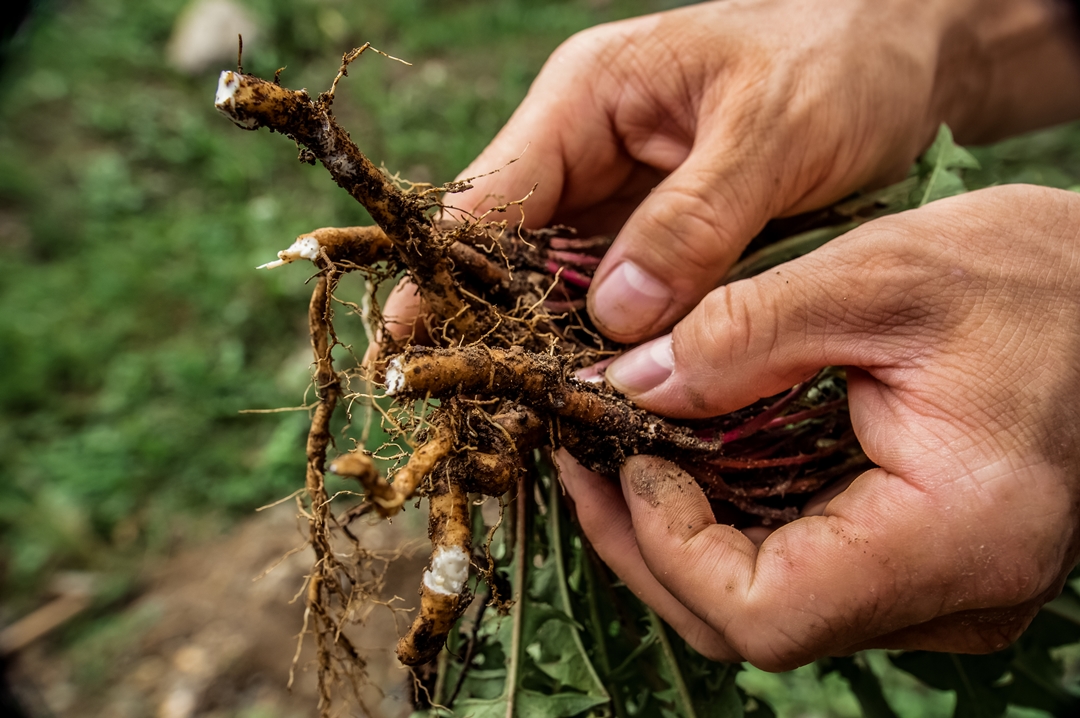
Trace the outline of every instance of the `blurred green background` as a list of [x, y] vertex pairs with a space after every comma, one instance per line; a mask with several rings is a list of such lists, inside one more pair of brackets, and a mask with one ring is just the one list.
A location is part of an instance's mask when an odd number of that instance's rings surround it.
[[[300, 405], [308, 382], [304, 270], [253, 271], [301, 232], [320, 226], [367, 223], [365, 212], [333, 183], [322, 168], [299, 164], [294, 146], [283, 138], [240, 131], [213, 110], [217, 73], [235, 64], [230, 58], [187, 73], [168, 61], [169, 42], [186, 0], [73, 0], [43, 3], [12, 43], [0, 86], [0, 513], [0, 572], [6, 614], [20, 610], [55, 569], [112, 569], [127, 556], [166, 549], [172, 538], [210, 522], [230, 520], [301, 485], [306, 414], [242, 415], [239, 410]], [[266, 76], [285, 65], [283, 83], [316, 91], [329, 87], [342, 51], [366, 41], [414, 63], [410, 68], [369, 54], [354, 66], [334, 108], [369, 156], [413, 180], [449, 180], [486, 144], [520, 101], [544, 58], [570, 33], [598, 22], [672, 5], [662, 1], [427, 1], [251, 0], [243, 3], [256, 30], [245, 42], [244, 69]]]
[[[283, 138], [239, 131], [212, 108], [219, 70], [233, 67], [231, 38], [219, 59], [199, 64], [177, 50], [177, 24], [189, 0], [45, 0], [9, 44], [0, 76], [0, 626], [9, 623], [46, 600], [51, 575], [73, 570], [111, 577], [116, 596], [131, 590], [143, 566], [202, 536], [215, 535], [263, 504], [288, 495], [302, 485], [306, 413], [242, 414], [242, 410], [298, 406], [308, 384], [305, 268], [254, 271], [302, 232], [320, 226], [368, 223], [365, 211], [332, 183], [323, 168], [299, 164], [294, 146]], [[352, 67], [334, 109], [368, 156], [412, 181], [448, 181], [475, 156], [508, 118], [548, 54], [571, 33], [597, 23], [683, 4], [674, 0], [243, 0], [252, 31], [245, 40], [244, 68], [267, 77], [284, 65], [283, 84], [318, 91], [329, 87], [343, 51], [366, 41], [414, 64], [411, 68], [368, 54]], [[1069, 188], [1080, 180], [1080, 132], [1070, 127], [983, 151], [982, 185], [1009, 177]], [[785, 678], [753, 674], [747, 680], [780, 701], [781, 714], [858, 715], [855, 702], [836, 674], [822, 682], [808, 669]], [[952, 700], [894, 672], [888, 688], [910, 695], [910, 715], [949, 715]], [[64, 639], [75, 646], [79, 630]]]

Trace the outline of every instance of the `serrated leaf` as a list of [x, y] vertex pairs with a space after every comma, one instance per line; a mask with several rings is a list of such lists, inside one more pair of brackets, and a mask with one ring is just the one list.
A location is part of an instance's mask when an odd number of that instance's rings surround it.
[[979, 169], [980, 165], [973, 155], [954, 141], [951, 131], [947, 125], [941, 124], [935, 140], [919, 161], [920, 176], [925, 177], [919, 186], [917, 207], [936, 200], [966, 192], [967, 188], [957, 170], [968, 169]]
[[507, 718], [507, 702], [505, 698], [490, 700], [469, 699], [457, 701], [452, 714], [441, 711], [437, 712], [433, 710], [430, 715], [439, 717], [450, 716], [465, 718]]
[[571, 693], [545, 694], [529, 690], [518, 691], [514, 717], [519, 718], [569, 718], [580, 714], [592, 708], [608, 702], [608, 698], [604, 696], [593, 696], [577, 693]]
[[533, 638], [543, 625], [552, 620], [559, 621], [580, 628], [578, 624], [562, 610], [545, 602], [530, 600], [525, 603], [523, 621], [523, 632], [529, 643], [534, 643]]
[[594, 692], [598, 687], [586, 662], [587, 658], [578, 647], [573, 634], [577, 629], [570, 623], [558, 620], [549, 620], [541, 626], [535, 635], [535, 642], [529, 645], [526, 650], [539, 670], [556, 681], [562, 686], [568, 686], [584, 693]]

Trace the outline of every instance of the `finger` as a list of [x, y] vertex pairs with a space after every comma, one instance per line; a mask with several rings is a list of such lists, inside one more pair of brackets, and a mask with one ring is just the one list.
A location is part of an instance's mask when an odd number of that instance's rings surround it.
[[[800, 511], [800, 516], [818, 516], [823, 515], [829, 502], [849, 487], [857, 476], [853, 476], [837, 481], [814, 493]], [[759, 525], [740, 529], [755, 546], [760, 547], [765, 540], [781, 526], [777, 525], [766, 526]]]
[[715, 289], [669, 334], [653, 340], [617, 359], [607, 370], [606, 379], [647, 410], [676, 417], [706, 417], [728, 412], [795, 385], [828, 364], [869, 367], [878, 379], [916, 365], [950, 328], [949, 302], [960, 299], [955, 280], [916, 250], [931, 239], [912, 235], [899, 220], [870, 223], [812, 253], [760, 275]]
[[384, 327], [391, 338], [399, 341], [417, 337], [417, 333], [423, 330], [424, 326], [419, 320], [424, 313], [424, 303], [417, 287], [411, 280], [404, 280], [395, 286], [388, 297], [383, 309]]
[[[709, 522], [709, 503], [687, 474], [668, 462], [649, 457], [633, 457], [623, 467], [623, 486], [640, 554], [655, 578], [692, 612], [721, 633], [732, 648], [756, 666], [773, 671], [786, 670], [869, 639], [932, 621], [944, 610], [965, 610], [1015, 602], [1012, 596], [981, 594], [962, 573], [976, 547], [961, 546], [959, 551], [943, 552], [937, 547], [956, 544], [948, 507], [929, 493], [879, 468], [865, 473], [829, 505], [824, 516], [804, 517], [773, 532], [758, 549], [746, 536], [730, 527]], [[973, 540], [991, 545], [987, 536], [976, 535]]]
[[800, 516], [819, 516], [824, 514], [827, 506], [832, 499], [838, 496], [852, 484], [857, 476], [852, 476], [846, 479], [839, 480], [825, 486], [825, 487], [814, 493], [800, 511]]
[[703, 130], [694, 143], [709, 149], [696, 150], [648, 196], [626, 222], [597, 272], [589, 298], [589, 310], [597, 324], [610, 338], [629, 343], [643, 340], [671, 326], [697, 304], [717, 284], [751, 239], [780, 208], [775, 184], [761, 166], [729, 136], [709, 137]]
[[[633, 180], [638, 166], [627, 154], [613, 131], [609, 104], [618, 91], [610, 82], [597, 87], [596, 59], [618, 28], [604, 26], [577, 35], [557, 49], [545, 64], [520, 106], [485, 150], [459, 175], [459, 179], [469, 179], [472, 189], [447, 197], [447, 202], [476, 216], [491, 208], [528, 197], [523, 207], [515, 205], [490, 219], [523, 220], [528, 227], [545, 226], [559, 210], [570, 215], [608, 199], [629, 180]], [[641, 194], [640, 182], [631, 181]]]
[[398, 342], [409, 340], [413, 343], [425, 344], [429, 343], [427, 328], [423, 320], [425, 313], [425, 305], [415, 284], [407, 279], [398, 283], [391, 291], [382, 310], [384, 324], [376, 330], [376, 335], [364, 353], [363, 362], [364, 366], [370, 367], [379, 355], [385, 338], [384, 332], [393, 340]]
[[714, 660], [738, 662], [743, 659], [729, 647], [720, 635], [687, 609], [661, 586], [645, 565], [637, 548], [630, 517], [619, 488], [614, 482], [585, 469], [563, 450], [555, 454], [561, 482], [574, 502], [581, 528], [600, 557], [642, 601], [648, 605], [697, 651]]

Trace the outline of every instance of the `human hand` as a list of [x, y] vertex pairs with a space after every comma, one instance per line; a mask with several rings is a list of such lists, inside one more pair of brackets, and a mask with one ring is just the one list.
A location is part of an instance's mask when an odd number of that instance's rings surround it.
[[473, 191], [447, 199], [456, 206], [477, 211], [533, 193], [524, 206], [524, 220], [529, 227], [563, 222], [587, 234], [620, 232], [594, 278], [589, 308], [600, 329], [613, 339], [632, 344], [670, 327], [712, 289], [766, 220], [821, 207], [860, 188], [901, 177], [944, 120], [962, 141], [980, 140], [1072, 116], [1080, 107], [1065, 87], [1080, 87], [1080, 73], [1069, 34], [1046, 0], [911, 3], [906, 0], [849, 0], [827, 3], [727, 0], [601, 26], [576, 35], [553, 54], [512, 119], [462, 176], [502, 170], [477, 180]]
[[650, 457], [634, 457], [623, 467], [621, 490], [562, 457], [562, 477], [587, 537], [616, 573], [694, 646], [712, 658], [748, 661], [767, 670], [786, 670], [819, 657], [872, 647], [983, 652], [1001, 649], [1016, 638], [1041, 606], [1059, 591], [1080, 550], [1080, 258], [1080, 195], [1029, 186], [1005, 186], [964, 195], [866, 224], [805, 257], [714, 291], [673, 330], [619, 358], [607, 370], [607, 379], [647, 410], [688, 419], [725, 413], [792, 386], [826, 365], [847, 366], [852, 425], [867, 455], [879, 467], [866, 472], [813, 515], [780, 527], [758, 546], [743, 533], [717, 522], [701, 490], [674, 466]]

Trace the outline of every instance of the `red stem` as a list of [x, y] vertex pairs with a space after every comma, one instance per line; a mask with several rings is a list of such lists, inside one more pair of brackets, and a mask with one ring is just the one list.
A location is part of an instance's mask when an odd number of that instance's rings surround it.
[[797, 385], [775, 403], [745, 423], [726, 432], [721, 437], [721, 442], [725, 444], [751, 435], [764, 427], [803, 393], [811, 382], [804, 382]]
[[762, 429], [769, 430], [780, 428], [823, 415], [846, 405], [847, 399], [843, 398], [811, 409], [775, 418], [768, 422]]
[[552, 274], [558, 275], [566, 284], [576, 286], [587, 290], [591, 285], [591, 278], [576, 271], [565, 267], [552, 260], [547, 260], [545, 267]]
[[549, 299], [544, 302], [544, 306], [549, 312], [560, 313], [584, 309], [586, 305], [586, 299], [579, 299], [570, 301], [558, 300], [553, 300]]
[[745, 470], [802, 465], [827, 456], [846, 446], [854, 438], [852, 433], [836, 441], [831, 445], [813, 454], [800, 454], [792, 456], [767, 459], [740, 459], [728, 457], [716, 457], [707, 461], [709, 465], [722, 469]]
[[600, 265], [600, 258], [591, 255], [567, 251], [549, 250], [548, 256], [559, 263], [573, 265], [583, 268], [594, 268]]

